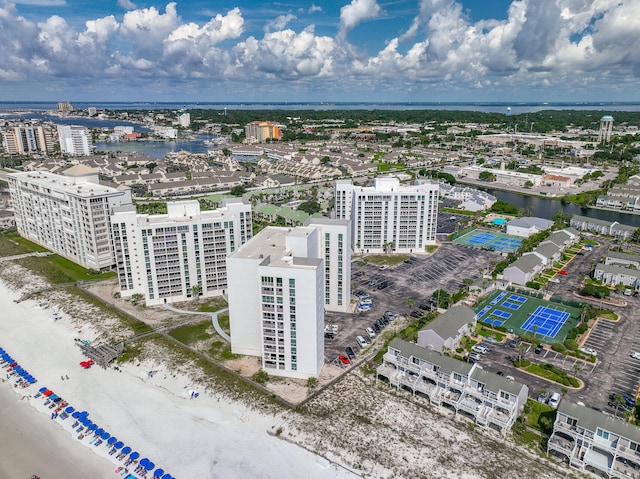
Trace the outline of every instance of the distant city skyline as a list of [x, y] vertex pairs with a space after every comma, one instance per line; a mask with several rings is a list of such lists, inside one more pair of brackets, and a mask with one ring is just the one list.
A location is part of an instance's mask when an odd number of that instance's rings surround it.
[[48, 101], [54, 99], [74, 101], [293, 102], [324, 101], [388, 102], [543, 101], [639, 101], [640, 57], [636, 46], [640, 41], [640, 2], [560, 0], [542, 2], [529, 0], [475, 2], [471, 0], [419, 0], [387, 2], [372, 0], [272, 3], [258, 3], [247, 0], [156, 2], [65, 0], [0, 0], [0, 39], [4, 49], [0, 59], [0, 101]]

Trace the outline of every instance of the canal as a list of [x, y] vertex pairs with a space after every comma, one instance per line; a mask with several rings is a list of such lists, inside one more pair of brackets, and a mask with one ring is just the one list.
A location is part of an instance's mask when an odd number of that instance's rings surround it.
[[559, 199], [551, 199], [538, 196], [528, 196], [502, 190], [483, 188], [483, 190], [493, 195], [497, 198], [524, 210], [527, 215], [551, 219], [556, 211], [560, 210], [569, 215], [580, 215], [607, 221], [616, 221], [619, 223], [632, 226], [640, 227], [640, 215], [626, 213], [615, 211], [603, 210], [591, 208], [582, 208], [574, 204], [569, 204], [563, 205]]

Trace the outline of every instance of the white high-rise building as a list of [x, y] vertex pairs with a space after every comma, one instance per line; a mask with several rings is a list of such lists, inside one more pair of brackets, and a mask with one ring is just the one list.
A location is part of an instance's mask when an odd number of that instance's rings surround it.
[[[263, 369], [271, 375], [303, 378], [318, 377], [324, 363], [324, 311], [330, 307], [327, 297], [328, 283], [337, 285], [337, 278], [325, 278], [325, 254], [329, 253], [331, 261], [336, 261], [341, 234], [345, 247], [348, 234], [348, 223], [339, 221], [334, 225], [321, 221], [293, 228], [267, 227], [227, 258], [229, 301], [232, 353], [261, 356]], [[345, 264], [343, 271], [345, 283], [350, 281]], [[339, 271], [331, 262], [328, 272]], [[349, 265], [348, 256], [345, 251], [342, 259]], [[344, 299], [348, 303], [347, 291], [343, 289]]]
[[115, 262], [110, 233], [109, 217], [115, 207], [131, 203], [131, 193], [128, 188], [116, 189], [99, 184], [98, 172], [83, 165], [77, 165], [68, 169], [61, 175], [45, 172], [29, 172], [13, 173], [8, 175], [10, 193], [15, 210], [16, 226], [20, 235], [86, 268], [98, 270], [111, 267]]
[[324, 273], [325, 283], [324, 300], [325, 310], [341, 312], [346, 312], [350, 303], [351, 291], [351, 230], [349, 221], [324, 218], [309, 218], [303, 225], [320, 229], [321, 239], [319, 245], [318, 255], [324, 259]]
[[373, 187], [354, 186], [350, 180], [337, 180], [335, 186], [335, 214], [338, 219], [350, 220], [352, 231], [351, 245], [355, 252], [379, 253], [392, 252], [402, 253], [423, 252], [426, 246], [435, 244], [436, 239], [439, 184], [422, 184], [409, 186], [401, 185], [396, 177], [381, 177], [375, 179]]
[[90, 133], [86, 127], [75, 125], [57, 125], [59, 141], [61, 152], [72, 155], [82, 155], [87, 156], [91, 154], [92, 144]]
[[178, 115], [178, 122], [182, 128], [187, 128], [189, 127], [191, 122], [190, 115], [190, 114], [185, 112]]
[[150, 215], [146, 214], [137, 214], [133, 206], [116, 209], [111, 218], [111, 223], [121, 295], [126, 298], [136, 294], [144, 295], [147, 305], [184, 301], [199, 297], [208, 297], [225, 294], [227, 289], [226, 257], [251, 238], [252, 234], [251, 206], [240, 199], [225, 199], [221, 208], [209, 211], [201, 211], [198, 200], [167, 202], [167, 214]]

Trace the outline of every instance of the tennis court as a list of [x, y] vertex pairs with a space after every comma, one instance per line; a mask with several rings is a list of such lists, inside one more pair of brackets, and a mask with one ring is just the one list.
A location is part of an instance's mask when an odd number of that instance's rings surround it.
[[563, 342], [570, 330], [577, 326], [580, 320], [581, 310], [577, 308], [527, 295], [523, 293], [517, 294], [505, 291], [495, 293], [480, 304], [477, 316], [479, 322], [494, 326], [502, 326], [519, 335], [526, 334], [535, 336], [543, 341], [551, 344], [555, 342]]
[[570, 315], [568, 312], [558, 310], [542, 306], [539, 306], [530, 316], [521, 328], [531, 332], [535, 332], [554, 339], [558, 332], [562, 327]]
[[518, 237], [500, 233], [481, 230], [473, 230], [465, 235], [454, 240], [453, 241], [458, 243], [481, 248], [486, 248], [506, 252], [516, 251], [521, 245], [522, 239]]

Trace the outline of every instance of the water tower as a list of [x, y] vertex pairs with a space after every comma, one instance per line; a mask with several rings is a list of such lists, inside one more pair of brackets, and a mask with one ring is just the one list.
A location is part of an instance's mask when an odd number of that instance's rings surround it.
[[511, 115], [511, 111], [512, 111], [511, 107], [507, 107], [506, 112], [506, 116], [510, 116]]
[[611, 138], [614, 120], [613, 116], [605, 115], [600, 120], [600, 127], [598, 135], [598, 143], [609, 143]]

